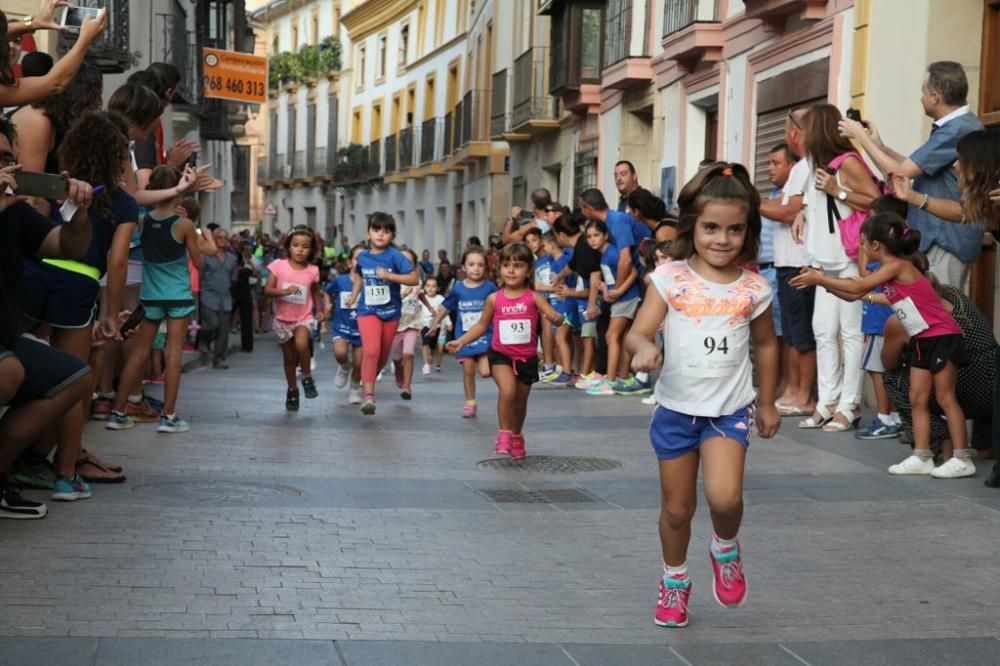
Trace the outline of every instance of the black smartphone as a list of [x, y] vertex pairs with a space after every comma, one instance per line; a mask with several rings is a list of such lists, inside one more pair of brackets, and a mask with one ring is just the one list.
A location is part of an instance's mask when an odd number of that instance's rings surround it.
[[520, 218], [524, 220], [533, 220], [534, 216], [533, 212], [529, 210], [522, 210], [520, 214]]
[[22, 171], [15, 174], [15, 178], [17, 183], [16, 194], [43, 198], [51, 200], [58, 200], [65, 199], [68, 193], [68, 183], [61, 175]]
[[142, 304], [138, 304], [128, 319], [121, 325], [119, 332], [122, 338], [126, 337], [128, 333], [137, 328], [143, 319], [145, 314], [144, 308]]
[[864, 122], [862, 118], [861, 114], [859, 110], [854, 108], [848, 108], [846, 112], [846, 117], [857, 122], [862, 123]]

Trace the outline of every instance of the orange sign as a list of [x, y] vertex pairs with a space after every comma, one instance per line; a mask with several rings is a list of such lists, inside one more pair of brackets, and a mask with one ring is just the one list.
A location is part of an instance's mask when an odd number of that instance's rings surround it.
[[265, 104], [267, 96], [267, 58], [244, 53], [208, 48], [203, 48], [203, 97], [258, 104]]

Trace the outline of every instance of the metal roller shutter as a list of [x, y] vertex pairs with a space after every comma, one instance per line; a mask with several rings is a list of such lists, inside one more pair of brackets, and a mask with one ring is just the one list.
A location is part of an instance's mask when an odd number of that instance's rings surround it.
[[762, 197], [766, 198], [774, 188], [768, 177], [768, 154], [771, 149], [785, 140], [784, 129], [785, 119], [790, 110], [817, 103], [824, 103], [826, 98], [818, 98], [797, 103], [793, 105], [771, 110], [757, 115], [756, 139], [753, 172], [754, 182]]

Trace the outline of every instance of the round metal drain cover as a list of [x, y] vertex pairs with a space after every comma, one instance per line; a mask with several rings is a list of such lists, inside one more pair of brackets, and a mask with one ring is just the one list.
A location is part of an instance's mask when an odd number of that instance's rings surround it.
[[527, 471], [545, 474], [571, 474], [583, 472], [589, 472], [606, 471], [622, 467], [623, 463], [617, 460], [595, 457], [563, 456], [532, 455], [520, 460], [514, 460], [507, 458], [500, 458], [485, 460], [478, 463], [479, 468], [500, 471]]
[[206, 503], [244, 503], [263, 502], [287, 498], [300, 497], [303, 493], [296, 488], [278, 484], [217, 481], [182, 481], [178, 482], [163, 482], [140, 485], [133, 488], [133, 494], [148, 495]]

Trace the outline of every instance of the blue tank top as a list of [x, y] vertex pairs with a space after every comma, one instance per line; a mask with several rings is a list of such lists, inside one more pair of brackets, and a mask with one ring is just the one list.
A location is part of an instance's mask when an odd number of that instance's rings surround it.
[[143, 280], [139, 296], [142, 302], [163, 307], [176, 307], [194, 304], [186, 244], [176, 239], [173, 233], [174, 226], [181, 218], [175, 214], [164, 219], [155, 218], [152, 213], [147, 213], [141, 224], [140, 240], [143, 252]]

